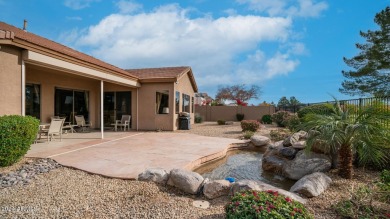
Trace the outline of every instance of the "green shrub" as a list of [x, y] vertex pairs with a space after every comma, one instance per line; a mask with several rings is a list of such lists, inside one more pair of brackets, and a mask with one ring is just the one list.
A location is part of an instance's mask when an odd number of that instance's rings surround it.
[[231, 198], [231, 200], [225, 207], [226, 219], [239, 219], [246, 218], [250, 219], [255, 218], [274, 218], [278, 219], [289, 218], [313, 218], [308, 212], [304, 206], [304, 205], [290, 198], [280, 194], [276, 191], [269, 190], [260, 192], [261, 191], [257, 191], [249, 190], [248, 191], [238, 192]]
[[283, 140], [290, 136], [292, 133], [287, 129], [280, 129], [276, 130], [271, 130], [270, 132], [270, 136], [272, 141], [278, 141]]
[[244, 114], [238, 113], [237, 112], [236, 117], [238, 121], [242, 121], [244, 118]]
[[244, 139], [250, 139], [254, 134], [254, 132], [252, 131], [245, 131], [243, 134]]
[[39, 120], [29, 116], [8, 115], [10, 116], [1, 116], [0, 119], [0, 166], [8, 166], [13, 164], [22, 158], [27, 152], [30, 148], [30, 146], [34, 141], [37, 135], [39, 127]]
[[260, 125], [260, 123], [258, 121], [254, 120], [245, 120], [241, 121], [241, 127], [243, 132], [246, 131], [250, 131], [255, 132], [259, 129]]
[[271, 115], [267, 114], [265, 115], [263, 115], [261, 119], [261, 123], [264, 124], [272, 124], [272, 120]]
[[217, 124], [220, 125], [225, 125], [226, 123], [226, 121], [224, 120], [217, 120]]
[[290, 115], [290, 113], [286, 111], [279, 111], [277, 112], [273, 114], [272, 113], [271, 119], [272, 117], [272, 121], [276, 123], [278, 127], [285, 127], [286, 122], [288, 118]]
[[321, 114], [328, 115], [332, 113], [333, 112], [332, 108], [332, 104], [317, 104], [315, 105], [307, 106], [303, 108], [300, 109], [297, 113], [297, 114], [300, 119], [304, 118], [304, 116], [310, 113], [317, 114]]
[[379, 189], [379, 200], [384, 201], [382, 202], [390, 203], [390, 170], [383, 170], [381, 173], [380, 180], [377, 184], [377, 185]]
[[203, 118], [201, 116], [197, 115], [195, 117], [195, 123], [202, 123], [203, 122]]
[[283, 123], [285, 126], [286, 127], [291, 131], [299, 131], [299, 127], [301, 123], [300, 119], [299, 118], [296, 114], [289, 114], [289, 116], [285, 117], [284, 121], [283, 122]]

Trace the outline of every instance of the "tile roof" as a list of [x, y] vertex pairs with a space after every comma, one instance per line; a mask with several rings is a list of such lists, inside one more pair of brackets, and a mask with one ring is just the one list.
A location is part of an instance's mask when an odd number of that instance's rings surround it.
[[191, 68], [187, 66], [183, 66], [179, 67], [169, 67], [153, 68], [133, 69], [126, 69], [126, 71], [137, 77], [142, 80], [145, 79], [152, 79], [173, 78], [171, 79], [177, 78], [191, 70]]
[[0, 21], [0, 39], [12, 39], [10, 40], [19, 39], [31, 43], [50, 50], [63, 54], [82, 61], [99, 66], [125, 76], [136, 77], [128, 72], [122, 69], [102, 61], [93, 57], [80, 52], [50, 40], [29, 32], [24, 31], [21, 29], [5, 23]]

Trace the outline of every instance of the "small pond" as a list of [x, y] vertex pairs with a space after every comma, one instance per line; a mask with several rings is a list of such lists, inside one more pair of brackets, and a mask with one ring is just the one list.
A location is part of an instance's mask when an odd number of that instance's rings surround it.
[[198, 168], [194, 171], [202, 175], [203, 177], [208, 178], [213, 180], [224, 179], [227, 177], [233, 177], [237, 180], [246, 179], [260, 181], [262, 181], [273, 186], [284, 189], [288, 191], [291, 187], [296, 181], [291, 180], [271, 173], [263, 172], [262, 167], [262, 161], [263, 151], [253, 149], [251, 150], [236, 150], [228, 152], [224, 158], [208, 163]]

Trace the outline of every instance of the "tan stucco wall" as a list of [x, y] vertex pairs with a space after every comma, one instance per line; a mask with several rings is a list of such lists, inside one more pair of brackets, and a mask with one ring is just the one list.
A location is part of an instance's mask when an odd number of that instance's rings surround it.
[[[178, 90], [180, 93], [180, 97], [179, 112], [182, 112], [182, 100], [183, 102], [182, 95], [183, 93], [189, 95], [190, 97], [190, 107], [191, 124], [194, 124], [195, 111], [194, 113], [192, 110], [194, 108], [194, 112], [195, 110], [195, 108], [191, 105], [191, 104], [195, 104], [192, 102], [192, 98], [194, 97], [195, 92], [192, 85], [190, 80], [188, 74], [186, 74], [179, 79], [177, 85], [176, 83], [174, 84], [175, 90], [174, 95]], [[174, 120], [173, 122], [174, 126], [174, 130], [177, 130], [178, 128], [178, 114], [174, 113]], [[175, 109], [173, 108], [174, 111], [172, 112], [175, 112]], [[173, 101], [174, 103], [174, 98]]]
[[272, 114], [276, 111], [274, 106], [243, 106], [245, 107], [239, 106], [196, 106], [196, 112], [202, 117], [204, 121], [215, 121], [219, 120], [232, 121], [237, 121], [236, 116], [237, 113], [241, 113], [244, 114], [244, 120], [256, 120], [261, 119], [263, 115]]
[[69, 89], [80, 90], [89, 92], [89, 113], [90, 119], [94, 128], [100, 127], [100, 81], [95, 80], [69, 74], [64, 73], [57, 71], [34, 66], [28, 65], [26, 67], [26, 83], [30, 83], [39, 84], [41, 87], [41, 122], [50, 122], [50, 117], [54, 116], [55, 110], [55, 88]]
[[[143, 83], [139, 89], [139, 99], [138, 103], [139, 111], [139, 130], [155, 130], [159, 129], [166, 130], [173, 130], [174, 96], [174, 92], [173, 83], [171, 82], [169, 83]], [[156, 114], [156, 92], [161, 91], [165, 91], [169, 91], [169, 114]]]
[[22, 111], [21, 106], [21, 97], [22, 99], [21, 90], [21, 49], [11, 46], [1, 45], [0, 52], [0, 115], [7, 115], [14, 114], [21, 115]]

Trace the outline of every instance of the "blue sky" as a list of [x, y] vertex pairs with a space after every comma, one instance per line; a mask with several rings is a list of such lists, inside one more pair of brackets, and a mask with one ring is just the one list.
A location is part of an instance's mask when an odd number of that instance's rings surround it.
[[219, 86], [236, 84], [259, 85], [263, 92], [260, 99], [251, 101], [254, 105], [264, 101], [277, 103], [281, 96], [294, 96], [302, 102], [309, 103], [330, 100], [332, 95], [342, 99], [354, 98], [338, 93], [343, 77], [340, 71], [348, 69], [341, 58], [355, 56], [358, 51], [355, 47], [355, 43], [364, 41], [359, 35], [360, 30], [364, 31], [377, 28], [373, 20], [376, 13], [388, 6], [390, 0], [227, 0], [160, 1], [152, 0], [135, 1], [123, 0], [117, 1], [95, 0], [0, 0], [0, 20], [18, 27], [22, 27], [24, 18], [28, 20], [28, 31], [69, 46], [122, 68], [138, 68], [188, 65], [192, 67], [200, 92], [206, 92], [213, 96]]

